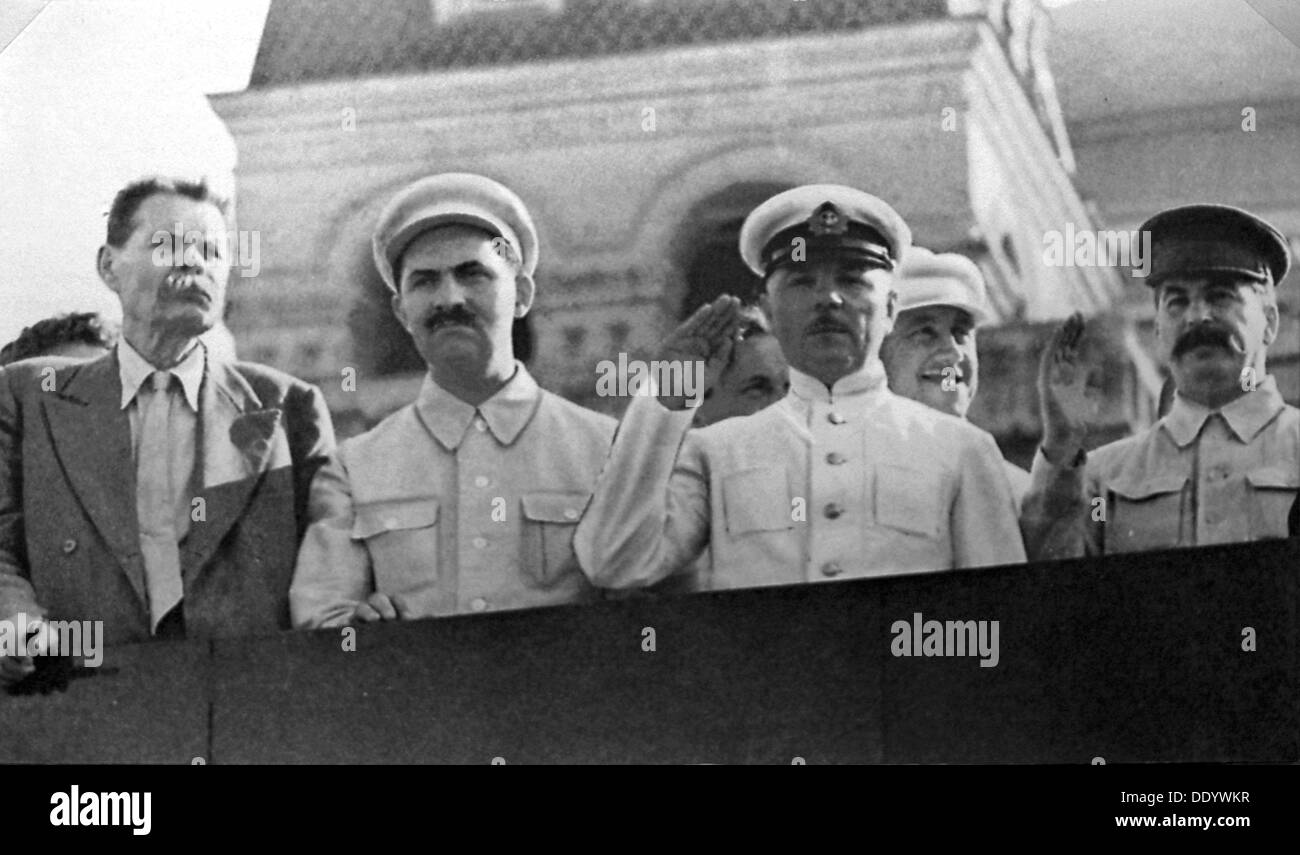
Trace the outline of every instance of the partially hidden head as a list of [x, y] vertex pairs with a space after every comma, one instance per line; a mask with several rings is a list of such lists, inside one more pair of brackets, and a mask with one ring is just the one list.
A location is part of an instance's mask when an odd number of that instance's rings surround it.
[[983, 276], [973, 261], [957, 253], [936, 253], [913, 245], [899, 271], [896, 286], [899, 295], [893, 331], [885, 338], [880, 354], [893, 392], [964, 419], [978, 389], [979, 365], [976, 341], [976, 328], [992, 319]]
[[698, 428], [729, 418], [750, 415], [780, 400], [789, 390], [789, 374], [779, 343], [772, 334], [766, 318], [758, 307], [746, 306], [741, 309], [742, 323], [728, 361], [713, 384], [705, 390], [703, 402], [697, 409], [693, 421]]

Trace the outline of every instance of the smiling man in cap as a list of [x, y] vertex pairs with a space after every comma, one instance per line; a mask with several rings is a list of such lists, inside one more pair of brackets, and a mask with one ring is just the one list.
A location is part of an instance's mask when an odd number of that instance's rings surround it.
[[571, 543], [578, 518], [588, 502], [616, 423], [541, 389], [512, 351], [511, 328], [533, 306], [538, 239], [524, 202], [506, 187], [481, 175], [449, 173], [423, 178], [397, 193], [381, 214], [372, 240], [376, 265], [392, 292], [392, 308], [429, 367], [417, 400], [364, 434], [342, 443], [337, 456], [313, 484], [313, 504], [324, 519], [309, 529], [299, 557], [290, 599], [296, 627], [336, 626], [361, 620], [403, 619], [570, 603], [596, 597], [577, 565]]
[[1024, 506], [1024, 536], [1034, 558], [1053, 558], [1287, 537], [1287, 516], [1300, 486], [1300, 411], [1284, 403], [1272, 376], [1266, 374], [1266, 352], [1280, 328], [1276, 288], [1288, 271], [1289, 255], [1285, 239], [1272, 225], [1245, 211], [1221, 205], [1193, 205], [1162, 211], [1139, 227], [1151, 236], [1151, 268], [1145, 280], [1155, 300], [1157, 353], [1170, 370], [1176, 390], [1170, 411], [1147, 430], [1086, 453], [1087, 409], [1082, 391], [1089, 371], [1077, 354], [1083, 320], [1075, 315], [1059, 330], [1041, 359], [1039, 382], [1044, 428], [1044, 443], [1033, 465], [1031, 489]]
[[[583, 565], [598, 584], [613, 587], [642, 587], [683, 570], [708, 546], [711, 561], [702, 587], [726, 588], [822, 581], [1024, 561], [1012, 498], [993, 438], [965, 422], [889, 392], [878, 351], [894, 320], [894, 270], [911, 243], [908, 227], [891, 207], [874, 196], [842, 185], [807, 185], [773, 196], [748, 215], [739, 235], [742, 258], [765, 282], [763, 304], [789, 366], [791, 391], [783, 400], [752, 415], [689, 431], [693, 417], [683, 398], [664, 395], [632, 401], [575, 542]], [[662, 360], [727, 360], [738, 322], [738, 300], [725, 296], [697, 311], [664, 342]]]
[[[955, 253], [934, 253], [922, 247], [912, 246], [900, 268], [897, 283], [899, 296], [894, 327], [880, 348], [891, 391], [937, 410], [965, 419], [979, 386], [979, 363], [976, 342], [976, 329], [991, 319], [985, 284], [978, 267], [969, 258]], [[1029, 486], [1029, 472], [1003, 459], [1003, 465], [1018, 509]]]

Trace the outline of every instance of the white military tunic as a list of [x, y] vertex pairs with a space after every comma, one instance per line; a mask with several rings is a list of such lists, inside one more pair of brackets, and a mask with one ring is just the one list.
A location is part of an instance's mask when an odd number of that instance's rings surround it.
[[757, 413], [690, 431], [692, 411], [670, 412], [651, 397], [634, 400], [628, 408], [593, 499], [574, 540], [583, 568], [597, 585], [612, 587], [646, 586], [684, 569], [709, 545], [710, 562], [700, 588], [727, 588], [796, 583], [1022, 562], [1024, 558], [1012, 495], [997, 446], [990, 435], [962, 420], [891, 393], [879, 361], [837, 381], [833, 390], [798, 370], [790, 369], [791, 391], [785, 399]]

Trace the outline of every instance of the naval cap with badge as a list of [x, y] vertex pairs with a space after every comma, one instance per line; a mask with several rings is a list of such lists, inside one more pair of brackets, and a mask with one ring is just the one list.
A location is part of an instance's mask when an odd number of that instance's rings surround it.
[[[771, 197], [752, 211], [742, 225], [739, 240], [740, 253], [748, 267], [761, 278], [777, 268], [830, 252], [857, 258], [875, 267], [892, 271], [905, 256], [911, 244], [910, 230], [900, 215], [883, 200], [857, 189], [838, 184], [812, 184], [793, 188]], [[795, 250], [801, 246], [806, 252], [802, 256]]]
[[1144, 281], [1153, 288], [1172, 275], [1234, 274], [1261, 284], [1279, 285], [1289, 269], [1289, 251], [1286, 239], [1280, 231], [1264, 220], [1242, 209], [1217, 204], [1195, 204], [1165, 210], [1148, 219], [1138, 229], [1139, 236], [1150, 235], [1149, 269]]
[[498, 182], [484, 176], [470, 173], [444, 173], [419, 179], [401, 190], [388, 202], [380, 215], [372, 237], [372, 247], [375, 264], [388, 287], [395, 292], [400, 289], [395, 274], [402, 254], [415, 238], [432, 228], [453, 224], [474, 226], [505, 240], [519, 261], [521, 273], [532, 276], [537, 265], [538, 241], [534, 224], [522, 200], [511, 190]]
[[950, 306], [967, 311], [976, 327], [993, 320], [984, 279], [977, 265], [970, 259], [958, 253], [935, 253], [921, 246], [912, 246], [899, 268], [895, 283], [898, 300], [896, 306], [897, 313], [929, 306]]

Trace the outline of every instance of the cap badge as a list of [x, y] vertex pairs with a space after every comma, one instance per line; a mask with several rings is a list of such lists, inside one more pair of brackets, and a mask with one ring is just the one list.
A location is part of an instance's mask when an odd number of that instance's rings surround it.
[[818, 207], [809, 219], [807, 225], [809, 231], [814, 235], [820, 236], [827, 235], [842, 235], [847, 232], [848, 224], [846, 219], [832, 202], [828, 201]]

